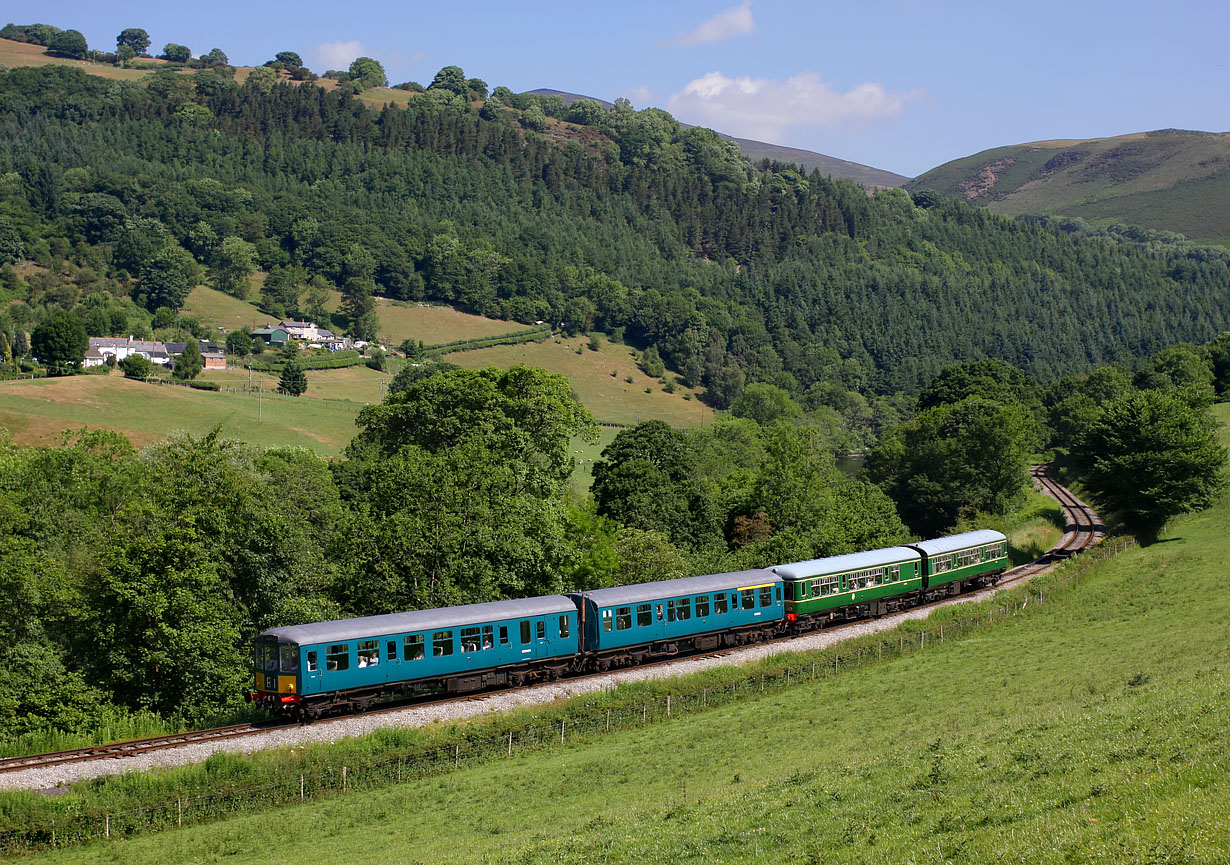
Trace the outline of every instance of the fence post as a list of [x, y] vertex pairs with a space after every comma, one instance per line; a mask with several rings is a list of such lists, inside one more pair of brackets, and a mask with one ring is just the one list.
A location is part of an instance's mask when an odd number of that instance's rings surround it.
[[707, 706], [707, 687], [702, 690], [702, 707]]
[[110, 837], [109, 819], [109, 815], [105, 815], [105, 827], [104, 825], [105, 833], [105, 837], [109, 839]]
[[943, 626], [941, 623], [940, 630], [940, 642], [943, 643], [944, 641], [944, 631]]
[[606, 715], [606, 731], [608, 732], [610, 731], [611, 717], [611, 711], [612, 710], [608, 709]]
[[460, 754], [460, 747], [459, 743], [455, 745], [455, 768], [459, 768]]
[[347, 790], [347, 767], [343, 765], [342, 770], [343, 790], [344, 794]]
[[565, 729], [566, 719], [561, 719], [561, 744], [563, 744], [565, 740]]
[[508, 755], [510, 758], [512, 754], [513, 736], [513, 731], [511, 730], [509, 731], [508, 746]]
[[925, 643], [926, 631], [922, 631], [920, 639], [920, 648], [925, 648]]
[[305, 781], [304, 776], [305, 775], [301, 774], [300, 779], [300, 801], [303, 802], [305, 795]]
[[644, 723], [647, 719], [647, 702], [643, 704], [643, 708], [642, 719]]
[[816, 673], [816, 664], [813, 660], [811, 667], [811, 677], [814, 681]]
[[666, 702], [666, 713], [669, 718], [671, 715], [671, 696], [672, 695], [668, 694]]
[[177, 796], [177, 826], [182, 828], [182, 799]]

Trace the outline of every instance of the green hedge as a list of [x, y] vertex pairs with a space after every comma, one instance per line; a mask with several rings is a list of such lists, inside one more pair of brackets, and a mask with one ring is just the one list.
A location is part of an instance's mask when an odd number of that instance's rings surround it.
[[[363, 364], [364, 360], [359, 351], [351, 349], [326, 355], [309, 355], [300, 359], [305, 369], [314, 370], [346, 368]], [[277, 361], [269, 361], [253, 358], [251, 364], [254, 370], [271, 372], [276, 371], [280, 372], [285, 365], [285, 361], [279, 357]]]
[[477, 338], [427, 346], [426, 353], [429, 357], [439, 357], [448, 353], [474, 350], [501, 345], [510, 345], [528, 342], [545, 340], [551, 333], [550, 327], [545, 325], [495, 336]]

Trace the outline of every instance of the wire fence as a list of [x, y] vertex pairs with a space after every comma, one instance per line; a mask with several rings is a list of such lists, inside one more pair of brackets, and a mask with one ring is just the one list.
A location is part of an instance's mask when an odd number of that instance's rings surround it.
[[390, 754], [355, 765], [335, 764], [319, 765], [260, 784], [197, 795], [186, 795], [131, 809], [69, 811], [45, 822], [0, 831], [0, 852], [10, 854], [80, 844], [91, 840], [130, 837], [182, 826], [200, 824], [241, 813], [257, 812], [288, 804], [320, 800], [455, 771], [596, 738], [615, 732], [667, 721], [821, 679], [834, 677], [869, 665], [909, 655], [979, 632], [1049, 602], [1055, 594], [1069, 587], [1098, 562], [1134, 546], [1134, 541], [1121, 539], [1061, 564], [1062, 574], [1042, 590], [1024, 589], [1023, 597], [912, 633], [898, 630], [894, 638], [824, 652], [821, 656], [715, 687], [700, 687], [594, 711], [593, 707], [495, 734], [481, 733], [444, 744]]

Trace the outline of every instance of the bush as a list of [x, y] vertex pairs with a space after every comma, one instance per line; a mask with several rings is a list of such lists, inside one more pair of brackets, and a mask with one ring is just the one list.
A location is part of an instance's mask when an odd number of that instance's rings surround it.
[[196, 380], [186, 382], [188, 386], [193, 389], [211, 391], [220, 391], [220, 383], [212, 381], [194, 381]]
[[153, 363], [143, 355], [130, 355], [119, 361], [117, 365], [123, 372], [126, 379], [144, 380], [150, 377], [153, 371]]

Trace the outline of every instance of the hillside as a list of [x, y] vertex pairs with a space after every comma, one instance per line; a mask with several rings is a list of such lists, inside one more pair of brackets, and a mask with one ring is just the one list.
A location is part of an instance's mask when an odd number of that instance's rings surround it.
[[[735, 137], [719, 132], [720, 136], [737, 144], [743, 155], [754, 162], [763, 159], [802, 166], [808, 171], [817, 170], [825, 175], [840, 179], [848, 179], [868, 187], [893, 187], [903, 185], [909, 178], [892, 172], [829, 156], [808, 150]], [[536, 95], [561, 95], [567, 103], [580, 99], [588, 99], [599, 103], [609, 110], [612, 103], [592, 97], [548, 88], [541, 88], [529, 92]], [[686, 128], [690, 124], [680, 124]]]
[[[222, 857], [234, 862], [284, 863], [339, 860], [359, 849], [371, 860], [442, 862], [864, 862], [1225, 862], [1230, 855], [1230, 778], [1224, 770], [1230, 686], [1225, 673], [1230, 603], [1219, 586], [1230, 535], [1230, 499], [1177, 523], [1162, 544], [1127, 550], [1087, 570], [1076, 562], [1053, 581], [1038, 580], [1023, 611], [988, 629], [936, 644], [938, 626], [970, 611], [954, 606], [902, 629], [905, 646], [925, 629], [927, 649], [884, 661], [846, 646], [840, 675], [809, 681], [808, 662], [827, 670], [833, 653], [793, 656], [794, 684], [783, 684], [781, 657], [735, 673], [714, 671], [688, 679], [625, 686], [575, 707], [557, 706], [446, 730], [384, 732], [329, 753], [323, 746], [254, 759], [215, 759], [209, 770], [256, 788], [280, 771], [292, 796], [301, 770], [317, 785], [352, 766], [351, 788], [302, 805], [260, 806], [221, 822], [39, 854], [31, 862], [175, 863]], [[440, 747], [428, 777], [394, 776], [361, 785], [373, 753], [401, 751], [410, 765], [443, 736], [457, 737], [460, 768], [452, 771], [453, 750]], [[537, 723], [534, 751], [469, 757], [492, 731], [501, 732]], [[657, 721], [605, 734], [601, 722], [607, 710], [643, 701]], [[718, 708], [700, 708], [681, 694], [717, 694], [739, 679], [746, 685]], [[128, 781], [96, 787], [161, 791], [174, 823], [173, 785]], [[283, 829], [278, 846], [266, 844], [271, 820]], [[568, 717], [568, 743], [558, 744], [561, 717]], [[668, 694], [674, 694], [675, 717], [660, 709]]]
[[[853, 182], [747, 162], [734, 144], [700, 128], [682, 128], [657, 110], [565, 108], [560, 98], [504, 93], [499, 110], [443, 88], [406, 98], [404, 108], [374, 110], [348, 92], [247, 77], [242, 85], [211, 69], [183, 75], [157, 72], [127, 88], [64, 66], [44, 65], [0, 73], [0, 160], [13, 167], [3, 182], [8, 257], [18, 259], [4, 297], [23, 303], [0, 314], [10, 342], [58, 307], [125, 333], [168, 301], [144, 293], [133, 277], [161, 287], [172, 261], [196, 279], [219, 263], [223, 246], [242, 251], [246, 268], [267, 273], [265, 306], [294, 318], [306, 314], [307, 298], [354, 294], [361, 321], [338, 317], [332, 325], [360, 335], [391, 336], [397, 310], [380, 302], [446, 304], [464, 312], [523, 325], [545, 320], [570, 337], [599, 332], [639, 350], [651, 349], [714, 409], [730, 406], [749, 382], [770, 382], [800, 399], [837, 389], [870, 397], [915, 391], [951, 362], [997, 357], [1046, 381], [1107, 362], [1133, 363], [1177, 341], [1206, 342], [1230, 325], [1230, 258], [1194, 252], [1183, 245], [1102, 239], [999, 217], [953, 199], [913, 201], [898, 188], [869, 193]], [[218, 315], [247, 324], [241, 312]]]
[[1171, 129], [1099, 139], [1043, 141], [992, 149], [944, 164], [904, 184], [910, 190], [929, 189], [962, 198], [1004, 215], [1045, 214], [1081, 218], [1097, 228], [1118, 222], [1182, 234], [1193, 241], [1230, 247], [1230, 133], [1212, 133]]

